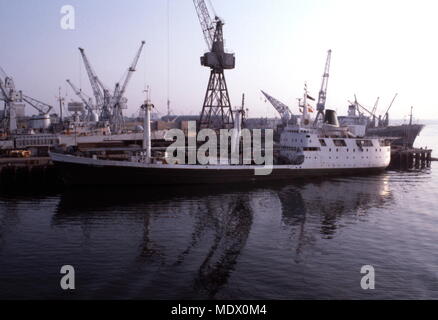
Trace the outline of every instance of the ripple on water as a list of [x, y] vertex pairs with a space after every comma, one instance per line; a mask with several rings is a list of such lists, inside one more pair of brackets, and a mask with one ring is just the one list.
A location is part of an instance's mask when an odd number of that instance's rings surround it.
[[[436, 265], [438, 258], [435, 248], [438, 238], [438, 215], [435, 209], [435, 199], [438, 189], [434, 171], [420, 172], [387, 172], [381, 175], [301, 181], [289, 184], [193, 187], [163, 189], [71, 190], [58, 195], [40, 196], [0, 196], [0, 297], [31, 298], [59, 298], [59, 267], [65, 263], [77, 266], [79, 287], [74, 298], [150, 298], [154, 299], [177, 298], [195, 299], [216, 298], [250, 299], [375, 298], [438, 298]], [[371, 295], [360, 289], [360, 267], [366, 264], [375, 265], [377, 276], [376, 290]]]

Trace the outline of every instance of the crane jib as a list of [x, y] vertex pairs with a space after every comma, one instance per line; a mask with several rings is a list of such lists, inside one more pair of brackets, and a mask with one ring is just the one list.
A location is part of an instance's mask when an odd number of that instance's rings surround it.
[[209, 50], [212, 50], [213, 42], [214, 42], [215, 30], [216, 29], [213, 20], [210, 15], [209, 11], [206, 4], [204, 0], [193, 0], [195, 7], [204, 36], [205, 41]]
[[146, 41], [142, 41], [140, 47], [137, 52], [132, 63], [128, 69], [128, 72], [122, 87], [120, 89], [118, 83], [116, 86], [114, 100], [114, 105], [119, 103], [125, 92], [134, 71], [135, 72], [136, 71], [136, 67], [138, 63], [142, 51]]

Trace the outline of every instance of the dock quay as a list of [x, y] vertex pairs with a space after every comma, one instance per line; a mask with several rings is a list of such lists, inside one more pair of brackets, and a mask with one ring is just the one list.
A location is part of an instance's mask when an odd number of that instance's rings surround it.
[[49, 157], [30, 157], [28, 158], [0, 158], [0, 188], [6, 188], [15, 187], [24, 188], [44, 186], [47, 187], [58, 186], [60, 182], [57, 176], [56, 171]]
[[392, 169], [399, 169], [404, 170], [425, 168], [430, 167], [432, 161], [436, 161], [436, 159], [432, 157], [432, 150], [425, 148], [394, 148], [391, 152], [391, 162], [389, 168]]

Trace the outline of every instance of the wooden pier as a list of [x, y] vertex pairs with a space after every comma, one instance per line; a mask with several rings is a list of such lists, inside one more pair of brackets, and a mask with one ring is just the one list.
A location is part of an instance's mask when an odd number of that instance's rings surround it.
[[435, 160], [432, 156], [432, 150], [424, 148], [411, 148], [407, 149], [403, 148], [394, 148], [391, 152], [391, 162], [389, 168], [392, 169], [406, 170], [427, 168], [431, 166], [431, 162]]

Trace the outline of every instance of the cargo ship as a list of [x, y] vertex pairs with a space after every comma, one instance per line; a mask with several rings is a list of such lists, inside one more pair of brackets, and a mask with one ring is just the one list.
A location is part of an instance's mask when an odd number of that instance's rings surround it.
[[[348, 175], [380, 172], [386, 169], [390, 163], [391, 151], [390, 143], [387, 139], [375, 138], [358, 138], [345, 127], [340, 127], [335, 111], [326, 109], [324, 123], [317, 127], [313, 126], [307, 114], [303, 114], [297, 124], [287, 126], [281, 135], [279, 144], [274, 146], [272, 163], [260, 165], [255, 164], [253, 158], [250, 163], [245, 165], [243, 161], [233, 165], [229, 158], [218, 161], [212, 161], [207, 164], [173, 164], [166, 158], [166, 154], [159, 156], [154, 155], [151, 148], [149, 112], [145, 112], [145, 125], [143, 147], [143, 151], [139, 153], [133, 153], [127, 161], [122, 161], [105, 159], [100, 155], [91, 155], [50, 153], [51, 160], [58, 169], [59, 174], [67, 185], [166, 185], [207, 184], [253, 182], [278, 181], [286, 181], [291, 182], [298, 178], [317, 176]], [[234, 128], [241, 137], [241, 118], [236, 111]]]
[[405, 125], [394, 126], [390, 126], [371, 128], [367, 128], [366, 132], [368, 136], [384, 137], [394, 137], [392, 144], [398, 146], [413, 148], [416, 139], [424, 128], [424, 125], [418, 124], [403, 124]]
[[371, 117], [366, 116], [362, 113], [360, 111], [357, 103], [349, 105], [348, 115], [339, 117], [340, 124], [348, 127], [356, 136], [361, 137], [365, 136], [374, 137], [388, 138], [392, 139], [392, 145], [409, 148], [413, 148], [416, 139], [424, 128], [424, 125], [420, 124], [414, 124], [412, 118], [412, 109], [411, 112], [409, 124], [397, 125], [389, 125], [388, 116], [386, 116], [384, 120], [379, 119], [377, 120], [375, 116]]

